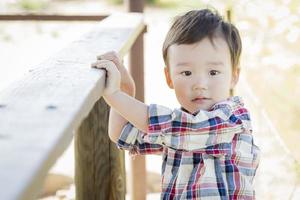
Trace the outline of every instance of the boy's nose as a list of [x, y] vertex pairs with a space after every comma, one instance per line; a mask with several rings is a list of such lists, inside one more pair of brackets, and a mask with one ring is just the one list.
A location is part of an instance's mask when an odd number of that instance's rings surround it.
[[199, 78], [197, 79], [196, 79], [193, 85], [192, 89], [195, 90], [207, 90], [207, 81], [204, 79]]

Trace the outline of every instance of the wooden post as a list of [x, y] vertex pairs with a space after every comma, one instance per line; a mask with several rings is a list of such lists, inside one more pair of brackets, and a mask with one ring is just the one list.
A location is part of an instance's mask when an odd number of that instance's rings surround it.
[[88, 117], [83, 121], [75, 137], [75, 157], [76, 165], [75, 163], [76, 200], [125, 200], [125, 173], [124, 152], [117, 149], [115, 144], [111, 142], [108, 136], [108, 125], [109, 107], [102, 98], [94, 106]]
[[226, 8], [225, 13], [226, 11], [225, 15], [227, 20], [232, 23], [232, 22], [233, 18], [232, 20], [233, 15], [232, 17], [233, 12], [232, 14], [233, 7], [233, 3], [232, 0], [228, 0], [226, 3]]
[[[140, 101], [144, 102], [144, 52], [143, 37], [142, 33], [137, 39], [131, 49], [129, 56], [129, 70], [136, 84], [136, 99], [140, 100]], [[130, 158], [131, 165], [131, 172], [129, 176], [130, 184], [129, 188], [132, 200], [146, 200], [146, 167], [145, 156], [138, 155], [134, 159]], [[144, 6], [144, 0], [127, 0], [126, 5], [129, 12], [143, 12]]]
[[226, 17], [229, 22], [232, 22], [232, 13], [231, 9], [227, 9], [226, 12]]
[[143, 0], [126, 0], [125, 3], [126, 1], [126, 5], [128, 12], [138, 12], [143, 13], [145, 1]]
[[[129, 61], [130, 71], [136, 84], [136, 99], [140, 100], [140, 101], [144, 102], [144, 75], [143, 42], [143, 35], [140, 35], [133, 46], [129, 55]], [[130, 192], [132, 196], [132, 200], [146, 200], [146, 167], [145, 156], [140, 155], [130, 159], [131, 163], [130, 186]]]

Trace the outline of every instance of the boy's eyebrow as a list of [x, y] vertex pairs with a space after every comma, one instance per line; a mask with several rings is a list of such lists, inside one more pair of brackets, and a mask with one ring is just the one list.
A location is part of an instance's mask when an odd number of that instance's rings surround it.
[[188, 66], [192, 63], [186, 62], [180, 62], [175, 65], [176, 67], [181, 66]]
[[225, 64], [221, 61], [214, 61], [210, 62], [206, 62], [206, 65], [223, 65]]
[[[215, 65], [213, 66], [219, 65], [223, 65], [225, 64], [221, 61], [211, 61], [204, 63], [207, 65]], [[180, 62], [175, 65], [176, 67], [181, 66], [189, 66], [192, 64], [188, 62]]]

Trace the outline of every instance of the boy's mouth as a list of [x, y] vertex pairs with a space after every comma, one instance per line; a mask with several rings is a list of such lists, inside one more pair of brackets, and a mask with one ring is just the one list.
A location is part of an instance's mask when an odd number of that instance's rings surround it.
[[192, 98], [192, 102], [198, 103], [202, 103], [208, 100], [210, 100], [210, 98], [202, 97], [197, 97], [193, 99]]

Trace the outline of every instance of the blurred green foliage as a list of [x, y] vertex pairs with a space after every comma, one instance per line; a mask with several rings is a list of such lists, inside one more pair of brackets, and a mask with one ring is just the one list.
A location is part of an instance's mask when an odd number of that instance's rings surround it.
[[[184, 0], [186, 1], [178, 0], [145, 0], [146, 4], [148, 5], [162, 7], [167, 7], [165, 8], [173, 7], [177, 7], [183, 5], [193, 6], [197, 6], [202, 5], [202, 1], [200, 0]], [[106, 0], [109, 2], [113, 4], [121, 4], [125, 1], [123, 0]]]
[[123, 0], [106, 0], [110, 3], [115, 4], [122, 4], [123, 2]]
[[46, 8], [47, 8], [48, 4], [48, 2], [47, 1], [39, 0], [20, 0], [17, 2], [17, 6], [27, 11], [35, 11], [42, 10]]
[[299, 184], [300, 182], [300, 166], [299, 162], [296, 162], [294, 165], [295, 170], [297, 173], [297, 180]]
[[[124, 2], [124, 0], [108, 0], [108, 2], [115, 4], [120, 4]], [[148, 3], [151, 4], [155, 4], [159, 2], [159, 0], [145, 0], [147, 4]]]

